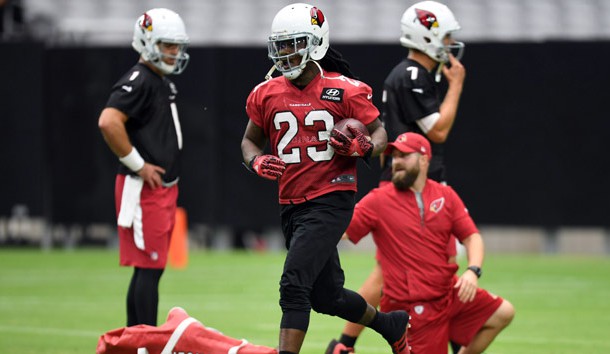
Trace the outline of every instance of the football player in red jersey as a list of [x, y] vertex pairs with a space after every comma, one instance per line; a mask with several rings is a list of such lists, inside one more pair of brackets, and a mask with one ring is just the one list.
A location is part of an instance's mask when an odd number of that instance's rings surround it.
[[[357, 205], [346, 235], [354, 244], [371, 232], [378, 249], [378, 257], [384, 281], [384, 292], [380, 307], [382, 311], [405, 309], [412, 315], [408, 339], [414, 353], [446, 354], [448, 349], [447, 343], [450, 339], [463, 346], [459, 353], [482, 353], [499, 333], [511, 322], [514, 316], [514, 307], [507, 301], [478, 287], [484, 255], [484, 246], [482, 238], [462, 201], [453, 189], [427, 177], [432, 152], [428, 139], [416, 133], [404, 133], [387, 146], [386, 153], [392, 156], [392, 183], [373, 190], [361, 199]], [[468, 266], [459, 277], [454, 276], [459, 265], [447, 263], [447, 241], [454, 234], [467, 249]]]
[[[387, 313], [379, 312], [355, 292], [344, 288], [344, 275], [336, 246], [349, 223], [353, 212], [357, 182], [356, 169], [357, 157], [377, 156], [384, 151], [387, 143], [386, 133], [378, 118], [379, 112], [372, 102], [372, 91], [369, 86], [344, 74], [350, 75], [348, 68], [329, 47], [329, 24], [322, 11], [310, 5], [299, 3], [286, 6], [277, 13], [272, 24], [272, 33], [268, 40], [269, 56], [283, 76], [268, 79], [255, 87], [248, 97], [246, 108], [249, 119], [241, 145], [244, 163], [259, 176], [278, 182], [281, 223], [286, 245], [288, 249], [280, 282], [280, 304], [282, 311], [279, 341], [279, 353], [299, 353], [308, 328], [311, 309], [317, 312], [335, 316], [370, 327], [381, 334], [391, 346], [394, 353], [409, 353], [406, 337], [409, 315], [403, 310]], [[352, 139], [337, 131], [330, 135], [334, 124], [345, 118], [354, 118], [364, 122], [370, 133], [370, 138], [354, 129]], [[268, 155], [263, 152], [268, 143], [271, 151]]]
[[132, 266], [134, 270], [127, 294], [127, 326], [140, 324], [157, 325], [158, 286], [166, 265], [171, 235], [175, 223], [182, 136], [176, 103], [177, 90], [173, 82], [166, 77], [170, 74], [180, 74], [185, 68], [189, 59], [186, 49], [189, 42], [183, 21], [178, 14], [168, 9], [156, 8], [148, 11], [136, 20], [132, 45], [140, 55], [139, 62], [133, 67], [114, 85], [106, 105], [99, 118], [98, 125], [107, 144], [121, 161], [115, 183], [115, 194], [121, 266]]

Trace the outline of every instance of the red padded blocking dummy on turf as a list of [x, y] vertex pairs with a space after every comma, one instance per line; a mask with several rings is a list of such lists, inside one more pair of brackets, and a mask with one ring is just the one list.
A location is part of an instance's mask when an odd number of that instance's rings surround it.
[[185, 209], [179, 206], [176, 210], [176, 222], [172, 234], [170, 244], [168, 257], [169, 265], [173, 268], [181, 269], [186, 268], [188, 261], [188, 232], [187, 215]]
[[274, 348], [250, 343], [244, 339], [240, 340], [223, 334], [215, 329], [205, 326], [197, 320], [189, 316], [183, 308], [175, 307], [169, 311], [166, 323], [160, 326], [138, 325], [111, 330], [100, 336], [95, 354], [162, 354], [185, 353], [220, 354], [279, 354]]

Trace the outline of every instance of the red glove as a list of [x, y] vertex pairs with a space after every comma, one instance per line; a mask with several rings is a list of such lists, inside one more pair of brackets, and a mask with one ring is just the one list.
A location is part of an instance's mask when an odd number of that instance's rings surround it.
[[373, 145], [369, 140], [369, 138], [357, 129], [348, 124], [347, 127], [354, 137], [352, 139], [337, 129], [333, 129], [331, 135], [329, 144], [335, 151], [337, 153], [341, 155], [368, 158], [373, 151]]
[[277, 180], [283, 173], [286, 168], [285, 162], [275, 156], [271, 155], [258, 155], [251, 160], [249, 165], [250, 169], [256, 173], [260, 176], [267, 179], [273, 180]]

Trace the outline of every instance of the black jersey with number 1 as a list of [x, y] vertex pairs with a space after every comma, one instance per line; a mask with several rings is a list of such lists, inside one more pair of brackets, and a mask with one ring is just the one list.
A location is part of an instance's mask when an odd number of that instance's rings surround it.
[[[162, 176], [164, 183], [174, 182], [179, 176], [180, 158], [180, 152], [182, 148], [182, 134], [175, 100], [177, 93], [175, 85], [166, 77], [161, 77], [142, 63], [138, 63], [129, 71], [114, 85], [106, 106], [115, 108], [126, 114], [129, 118], [125, 125], [130, 140], [146, 162], [163, 167], [167, 172]], [[119, 174], [134, 174], [121, 163], [119, 169]]]

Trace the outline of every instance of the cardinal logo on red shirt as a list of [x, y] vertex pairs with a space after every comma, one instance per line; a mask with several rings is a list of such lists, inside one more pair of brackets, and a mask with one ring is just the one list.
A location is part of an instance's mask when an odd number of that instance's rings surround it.
[[438, 24], [437, 18], [433, 13], [426, 10], [416, 9], [415, 10], [416, 14], [420, 23], [429, 30], [433, 27], [439, 27], [439, 22]]
[[434, 200], [430, 205], [430, 211], [437, 213], [442, 209], [444, 205], [445, 199], [446, 198], [442, 197], [441, 198]]

